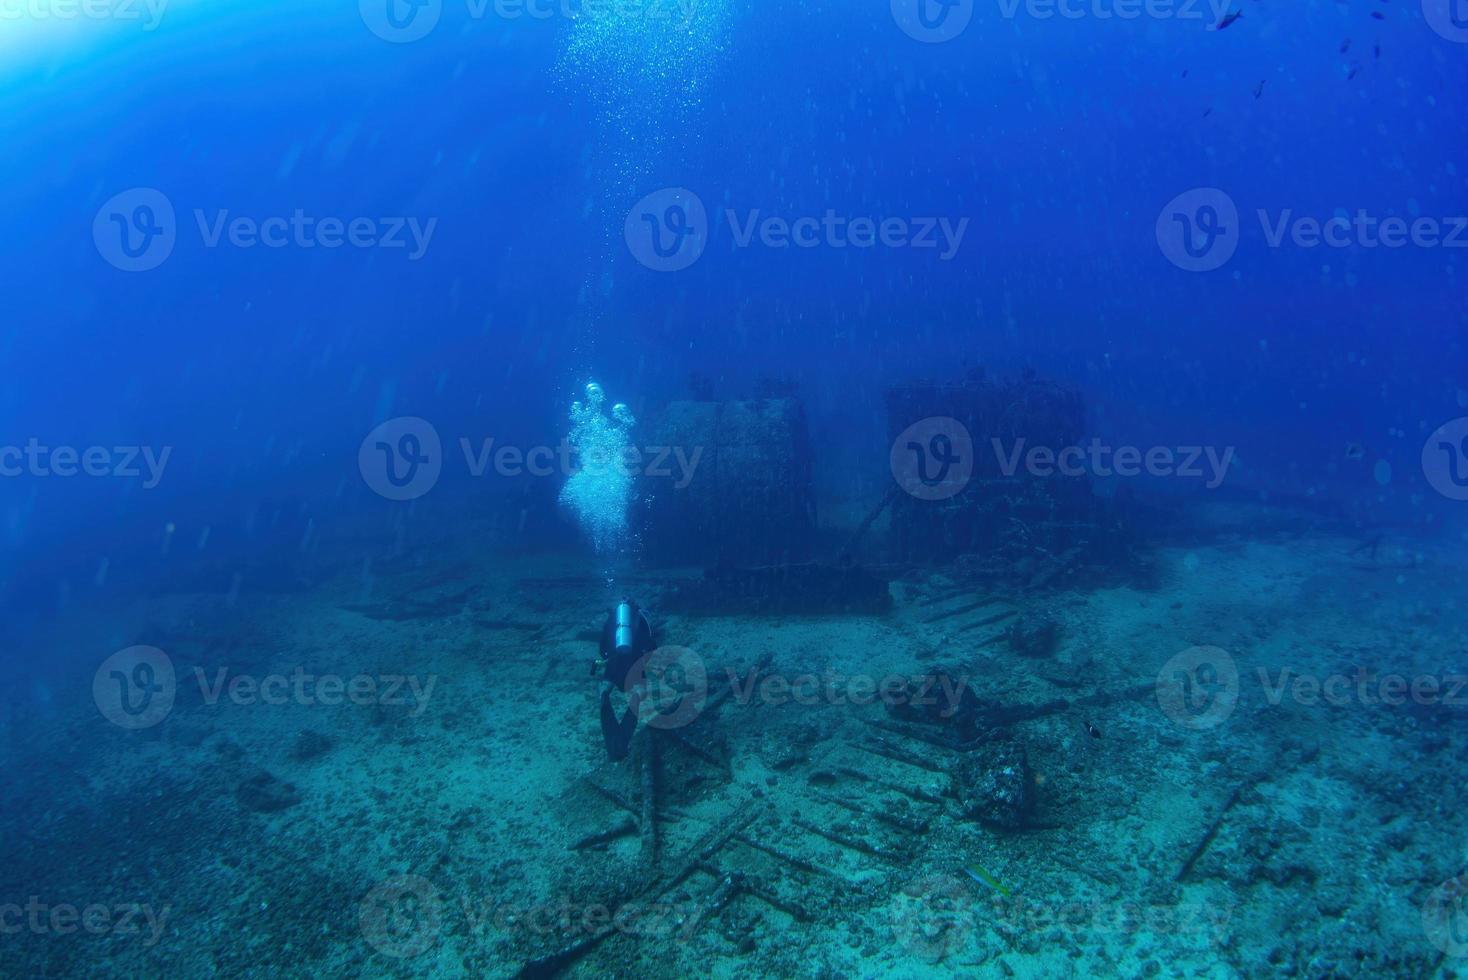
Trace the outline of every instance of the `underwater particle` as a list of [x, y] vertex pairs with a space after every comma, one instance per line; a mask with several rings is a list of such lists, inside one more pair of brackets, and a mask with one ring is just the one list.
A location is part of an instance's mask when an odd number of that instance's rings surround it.
[[704, 0], [696, 3], [595, 5], [586, 5], [587, 14], [576, 18], [556, 69], [560, 84], [579, 98], [590, 98], [615, 159], [611, 165], [624, 186], [633, 186], [657, 164], [667, 143], [687, 133], [700, 106], [708, 78], [716, 71], [727, 43], [729, 8], [722, 0]]

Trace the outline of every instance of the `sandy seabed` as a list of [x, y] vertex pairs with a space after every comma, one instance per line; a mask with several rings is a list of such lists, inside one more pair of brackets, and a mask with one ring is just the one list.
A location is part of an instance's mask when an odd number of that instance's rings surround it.
[[[645, 573], [623, 583], [653, 610], [664, 649], [662, 709], [623, 763], [605, 761], [591, 665], [608, 590], [579, 557], [447, 556], [376, 563], [370, 587], [352, 564], [290, 589], [223, 594], [179, 589], [74, 602], [65, 615], [15, 642], [69, 664], [47, 699], [12, 703], [0, 729], [6, 805], [0, 823], [0, 974], [7, 976], [793, 976], [1455, 976], [1468, 952], [1468, 914], [1459, 905], [1468, 827], [1461, 774], [1468, 709], [1461, 564], [1402, 540], [1363, 552], [1359, 539], [1299, 534], [1160, 551], [1155, 585], [1006, 595], [941, 572], [915, 571], [892, 582], [893, 609], [882, 616], [783, 617], [658, 615], [660, 602], [695, 572]], [[136, 731], [118, 724], [92, 672], [112, 653], [136, 643], [162, 650], [175, 673], [167, 716]], [[1023, 826], [976, 818], [959, 773], [989, 760], [1001, 782], [1025, 767]], [[985, 736], [920, 721], [887, 701], [924, 686], [940, 706], [962, 684], [994, 725]], [[1055, 648], [1027, 657], [1006, 641], [1006, 623], [1030, 617], [1057, 622]]]

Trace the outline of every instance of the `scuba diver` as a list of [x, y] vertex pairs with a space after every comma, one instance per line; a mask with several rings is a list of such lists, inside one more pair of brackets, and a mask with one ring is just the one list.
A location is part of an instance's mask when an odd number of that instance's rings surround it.
[[[602, 672], [600, 712], [602, 733], [609, 758], [617, 762], [626, 757], [636, 728], [643, 693], [641, 677], [628, 689], [628, 677], [633, 667], [654, 649], [653, 631], [649, 618], [631, 599], [623, 599], [609, 613], [600, 637], [600, 658], [593, 667], [593, 676], [599, 667]], [[619, 719], [612, 702], [612, 689], [622, 690], [627, 696], [627, 709]]]

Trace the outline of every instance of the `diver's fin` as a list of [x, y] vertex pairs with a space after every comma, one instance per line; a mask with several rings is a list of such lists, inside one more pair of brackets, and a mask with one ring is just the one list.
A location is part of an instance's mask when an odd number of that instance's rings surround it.
[[603, 690], [601, 702], [601, 727], [608, 755], [612, 761], [620, 761], [628, 755], [630, 745], [637, 723], [637, 709], [635, 704], [631, 704], [620, 720], [617, 717], [611, 700], [610, 691]]

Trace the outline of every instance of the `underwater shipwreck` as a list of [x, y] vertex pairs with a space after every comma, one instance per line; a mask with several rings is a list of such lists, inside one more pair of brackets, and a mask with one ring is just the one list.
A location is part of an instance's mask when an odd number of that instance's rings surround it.
[[[490, 630], [521, 631], [529, 646], [563, 639], [604, 668], [626, 630], [628, 661], [611, 686], [639, 701], [603, 724], [636, 732], [609, 757], [569, 779], [551, 808], [564, 852], [548, 873], [551, 893], [575, 898], [558, 912], [529, 900], [517, 914], [534, 929], [508, 930], [501, 953], [525, 977], [625, 969], [656, 976], [706, 932], [771, 972], [797, 975], [803, 946], [818, 947], [831, 928], [848, 930], [852, 949], [893, 948], [919, 965], [957, 967], [965, 942], [987, 929], [1024, 933], [1029, 899], [988, 870], [1040, 859], [1073, 899], [1123, 894], [1123, 881], [1054, 841], [1085, 807], [1072, 774], [1037, 775], [1028, 759], [1029, 730], [1045, 722], [1075, 730], [1085, 750], [1100, 733], [1089, 720], [1155, 696], [1154, 684], [1075, 672], [1053, 661], [1068, 627], [1055, 602], [1064, 590], [1146, 579], [1148, 546], [1125, 502], [1095, 496], [1086, 482], [1004, 472], [992, 453], [977, 452], [963, 491], [936, 501], [905, 492], [896, 478], [855, 527], [823, 527], [812, 482], [813, 450], [798, 396], [744, 400], [670, 402], [650, 420], [655, 446], [698, 447], [699, 465], [683, 486], [655, 479], [644, 496], [630, 486], [576, 490], [603, 507], [642, 504], [629, 523], [645, 528], [632, 561], [618, 561], [611, 590], [637, 599], [598, 618], [609, 583], [599, 574], [539, 576], [518, 581], [507, 605], [530, 618], [481, 620]], [[891, 437], [931, 417], [956, 420], [969, 432], [1073, 445], [1085, 430], [1084, 407], [1077, 392], [1029, 374], [1002, 380], [976, 373], [954, 382], [908, 382], [886, 392]], [[1177, 888], [1214, 836], [1220, 809], [1199, 818], [1194, 839], [1164, 876]], [[610, 417], [572, 438], [584, 454], [600, 440], [625, 441], [629, 430]], [[875, 647], [897, 631], [922, 645], [918, 664], [902, 664]], [[760, 641], [762, 621], [795, 628], [800, 654]], [[645, 617], [657, 640], [641, 645], [631, 637]], [[386, 918], [376, 923], [385, 948], [397, 943]], [[1186, 940], [1212, 943], [1205, 921]], [[623, 523], [600, 516], [588, 528]], [[595, 463], [580, 480], [600, 480]], [[572, 418], [592, 418], [580, 403]]]
[[[1456, 708], [1354, 715], [1362, 743], [1421, 744], [1435, 762], [1395, 774], [1364, 757], [1348, 763], [1321, 740], [1308, 712], [1217, 696], [1230, 649], [1304, 634], [1357, 583], [1410, 573], [1429, 590], [1451, 590], [1452, 566], [1412, 557], [1383, 535], [1361, 535], [1333, 513], [1220, 499], [1215, 515], [1183, 521], [1163, 502], [1009, 462], [1013, 444], [1084, 445], [1086, 408], [1077, 391], [1027, 372], [1005, 378], [974, 372], [956, 380], [895, 383], [885, 392], [887, 471], [867, 500], [833, 520], [812, 477], [820, 460], [797, 392], [727, 400], [675, 399], [635, 415], [591, 385], [571, 413], [576, 465], [563, 480], [534, 480], [474, 498], [447, 495], [347, 512], [292, 499], [267, 501], [249, 520], [262, 530], [250, 557], [164, 556], [133, 604], [122, 671], [99, 672], [98, 706], [116, 677], [176, 678], [167, 709], [152, 721], [114, 720], [115, 752], [63, 758], [92, 781], [83, 799], [61, 794], [0, 883], [49, 879], [104, 896], [151, 873], [170, 883], [153, 943], [118, 947], [118, 963], [232, 973], [299, 962], [333, 975], [640, 976], [1067, 975], [1250, 975], [1261, 958], [1280, 974], [1316, 974], [1350, 960], [1366, 973], [1415, 970], [1443, 960], [1412, 944], [1396, 891], [1362, 892], [1355, 871], [1324, 856], [1363, 833], [1393, 881], [1442, 877], [1425, 853], [1444, 845], [1436, 830], [1410, 837], [1392, 814], [1401, 803], [1430, 809], [1451, 768]], [[63, 746], [78, 722], [50, 722], [12, 706], [8, 737]], [[86, 950], [24, 938], [12, 950], [58, 974], [81, 968]], [[1375, 610], [1371, 621], [1341, 616], [1342, 635], [1384, 651], [1398, 619]], [[682, 449], [687, 466], [630, 468], [621, 452], [634, 442]], [[1360, 808], [1334, 817], [1317, 786], [1345, 781]], [[1328, 923], [1283, 943], [1282, 915]], [[1254, 567], [1304, 556], [1261, 590]], [[553, 548], [528, 546], [553, 521], [569, 531]], [[1365, 908], [1391, 927], [1378, 935], [1352, 927]], [[68, 841], [108, 858], [67, 863]], [[326, 698], [320, 672], [351, 677]], [[273, 682], [293, 695], [256, 707]], [[1287, 612], [1267, 595], [1288, 588]]]

